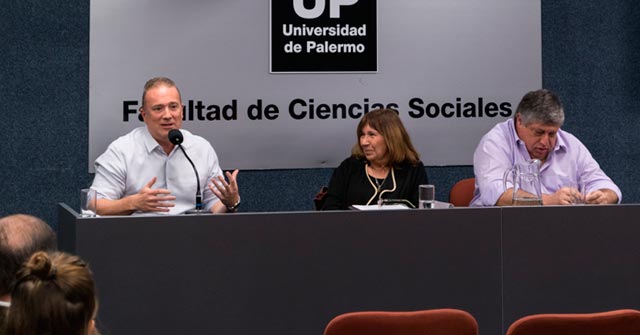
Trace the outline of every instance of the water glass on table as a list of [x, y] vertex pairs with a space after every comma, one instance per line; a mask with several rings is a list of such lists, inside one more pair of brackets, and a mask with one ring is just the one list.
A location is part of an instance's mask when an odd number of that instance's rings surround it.
[[87, 188], [81, 190], [80, 201], [80, 213], [82, 217], [95, 217], [96, 215], [97, 192], [93, 189]]
[[419, 208], [434, 208], [435, 202], [435, 186], [431, 184], [424, 184], [419, 186]]
[[573, 205], [578, 205], [585, 204], [586, 202], [586, 186], [584, 182], [580, 181], [573, 183], [569, 186], [571, 189], [571, 202], [569, 202]]

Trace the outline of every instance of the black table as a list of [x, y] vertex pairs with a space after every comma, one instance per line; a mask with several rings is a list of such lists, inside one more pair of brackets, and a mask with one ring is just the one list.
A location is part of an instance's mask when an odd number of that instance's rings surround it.
[[510, 208], [463, 208], [426, 210], [251, 213], [187, 216], [164, 216], [79, 218], [76, 212], [61, 203], [59, 214], [60, 248], [76, 253], [89, 262], [97, 280], [100, 298], [99, 326], [104, 335], [115, 334], [321, 334], [327, 322], [339, 313], [362, 310], [412, 310], [438, 308], [458, 308], [470, 312], [478, 320], [481, 334], [504, 334], [510, 323], [527, 314], [554, 312], [592, 312], [621, 308], [640, 308], [640, 299], [634, 290], [640, 281], [640, 244], [636, 242], [640, 227], [634, 220], [640, 213], [638, 205]]

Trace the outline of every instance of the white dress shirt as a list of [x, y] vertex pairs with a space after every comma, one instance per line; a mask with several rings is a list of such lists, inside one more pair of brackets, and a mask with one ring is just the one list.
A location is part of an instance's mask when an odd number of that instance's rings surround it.
[[[197, 186], [196, 177], [191, 165], [177, 145], [168, 155], [151, 135], [145, 126], [135, 129], [111, 143], [105, 153], [98, 157], [95, 162], [95, 177], [91, 187], [97, 190], [98, 198], [117, 200], [137, 193], [154, 177], [158, 177], [152, 189], [164, 188], [169, 190], [176, 198], [174, 207], [169, 207], [169, 212], [154, 214], [179, 214], [195, 207], [195, 199]], [[215, 202], [220, 201], [207, 186], [212, 178], [222, 175], [217, 156], [213, 148], [208, 141], [181, 128], [184, 139], [182, 146], [194, 163], [199, 175], [200, 186], [203, 193], [203, 209], [209, 211]], [[133, 214], [142, 214], [142, 212], [137, 212]]]

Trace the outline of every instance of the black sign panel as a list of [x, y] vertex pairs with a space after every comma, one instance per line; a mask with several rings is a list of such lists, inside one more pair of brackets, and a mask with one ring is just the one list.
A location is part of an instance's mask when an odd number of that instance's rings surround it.
[[271, 0], [271, 72], [377, 72], [377, 19], [376, 0]]

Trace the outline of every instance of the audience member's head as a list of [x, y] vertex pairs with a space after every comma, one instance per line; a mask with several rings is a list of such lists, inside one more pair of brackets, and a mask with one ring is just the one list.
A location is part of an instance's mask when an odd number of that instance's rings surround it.
[[95, 333], [94, 319], [97, 309], [97, 304], [94, 281], [91, 273], [85, 262], [76, 256], [59, 252], [49, 254], [45, 252], [37, 252], [31, 256], [18, 272], [15, 285], [11, 294], [11, 306], [7, 314], [6, 329], [7, 334], [34, 335], [46, 334], [51, 335], [86, 335]]
[[55, 251], [57, 246], [55, 232], [43, 221], [38, 218], [28, 215], [18, 214], [5, 217], [0, 219], [0, 300], [7, 301], [17, 272], [23, 263], [28, 260], [31, 255], [37, 251]]

